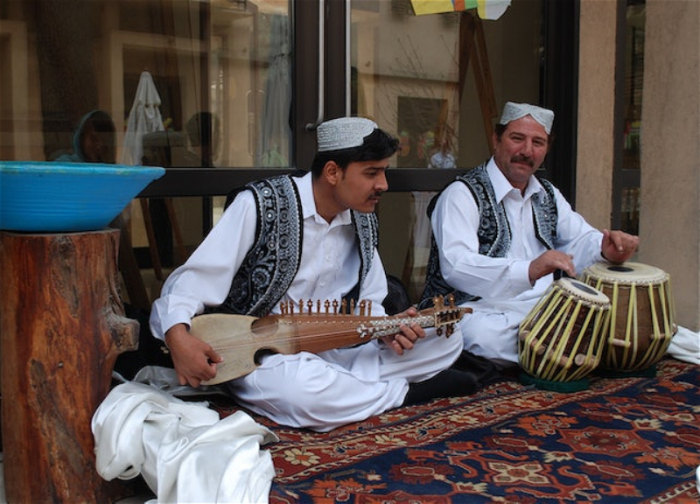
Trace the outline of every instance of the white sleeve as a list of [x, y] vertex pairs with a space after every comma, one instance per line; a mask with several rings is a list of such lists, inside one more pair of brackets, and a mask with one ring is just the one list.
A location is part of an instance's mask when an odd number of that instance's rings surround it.
[[464, 183], [457, 181], [449, 185], [439, 197], [431, 217], [431, 223], [439, 254], [441, 272], [446, 282], [455, 289], [485, 298], [502, 298], [513, 297], [532, 288], [529, 278], [529, 260], [489, 257], [479, 253], [478, 231], [480, 218], [477, 204], [470, 191]]
[[256, 204], [253, 194], [246, 190], [238, 195], [224, 213], [222, 217], [185, 263], [170, 274], [162, 288], [161, 295], [153, 304], [150, 319], [151, 333], [156, 337], [162, 339], [169, 328], [179, 323], [189, 324], [193, 316], [202, 312], [205, 306], [215, 306], [220, 304], [226, 299], [234, 276], [254, 242], [257, 220]]

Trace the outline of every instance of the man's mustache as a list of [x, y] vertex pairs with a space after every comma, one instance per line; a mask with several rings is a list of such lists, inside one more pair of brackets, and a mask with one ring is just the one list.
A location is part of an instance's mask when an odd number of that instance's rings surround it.
[[523, 163], [529, 165], [530, 167], [534, 167], [534, 162], [531, 157], [522, 155], [517, 155], [511, 158], [511, 162], [516, 163]]

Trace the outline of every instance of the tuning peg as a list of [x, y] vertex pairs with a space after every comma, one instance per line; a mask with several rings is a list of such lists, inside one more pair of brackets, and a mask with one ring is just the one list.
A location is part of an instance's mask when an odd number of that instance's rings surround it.
[[444, 301], [442, 296], [437, 296], [433, 298], [433, 300], [434, 308], [438, 311], [442, 310], [444, 306]]

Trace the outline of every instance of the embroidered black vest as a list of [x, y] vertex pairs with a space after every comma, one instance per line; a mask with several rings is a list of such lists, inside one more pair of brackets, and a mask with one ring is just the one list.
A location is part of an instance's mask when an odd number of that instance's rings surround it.
[[[219, 306], [210, 308], [208, 312], [217, 312], [263, 316], [269, 314], [274, 306], [282, 299], [298, 270], [301, 258], [303, 229], [303, 216], [297, 187], [289, 174], [249, 183], [245, 189], [252, 191], [256, 201], [257, 215], [256, 237], [254, 243], [234, 277], [227, 299]], [[344, 297], [357, 299], [361, 285], [370, 269], [374, 252], [378, 241], [378, 225], [376, 215], [352, 211], [352, 220], [355, 230], [361, 262], [357, 285]]]
[[[491, 257], [505, 257], [511, 245], [511, 232], [503, 203], [497, 203], [495, 192], [486, 169], [486, 163], [455, 178], [469, 188], [478, 206], [480, 218], [478, 231], [479, 253]], [[557, 233], [556, 224], [558, 215], [553, 187], [549, 181], [541, 179], [540, 181], [545, 190], [546, 195], [543, 199], [539, 193], [532, 197], [532, 207], [537, 239], [548, 249], [554, 249]], [[441, 274], [437, 244], [433, 235], [427, 268], [426, 283], [419, 306], [423, 308], [431, 306], [434, 296], [453, 294], [457, 304], [478, 300], [477, 296], [457, 290], [449, 286]], [[431, 200], [427, 212], [430, 218], [440, 193]]]

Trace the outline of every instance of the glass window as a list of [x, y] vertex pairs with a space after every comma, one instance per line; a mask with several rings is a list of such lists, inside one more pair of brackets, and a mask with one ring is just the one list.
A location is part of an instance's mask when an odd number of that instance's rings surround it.
[[[215, 168], [290, 167], [291, 142], [290, 111], [291, 94], [291, 26], [288, 0], [125, 0], [102, 2], [91, 0], [0, 0], [0, 137], [0, 155], [4, 159], [72, 162], [76, 161], [161, 166], [171, 170], [183, 168]], [[224, 197], [167, 198], [134, 201], [124, 213], [135, 256], [142, 269], [170, 269], [185, 260], [223, 210]], [[146, 291], [152, 282], [145, 280]], [[156, 281], [163, 277], [156, 271]]]
[[[474, 10], [416, 15], [411, 0], [355, 0], [325, 3], [326, 47], [318, 48], [318, 2], [302, 0], [33, 0], [0, 0], [0, 155], [3, 159], [54, 160], [85, 157], [87, 150], [73, 140], [80, 128], [95, 127], [95, 138], [104, 146], [100, 161], [165, 166], [169, 171], [146, 201], [134, 201], [126, 211], [133, 250], [144, 277], [145, 288], [156, 295], [160, 281], [196, 247], [223, 211], [224, 195], [237, 184], [278, 171], [309, 167], [315, 145], [314, 134], [305, 128], [325, 105], [326, 119], [349, 113], [374, 118], [381, 127], [399, 136], [403, 147], [396, 158], [392, 189], [379, 206], [381, 225], [380, 251], [389, 273], [401, 278], [414, 294], [421, 290], [429, 235], [424, 209], [434, 191], [453, 176], [445, 168], [468, 169], [486, 160], [490, 153], [491, 129], [506, 100], [543, 102], [544, 23], [547, 7], [556, 14], [566, 3], [549, 0], [517, 0], [496, 20], [481, 19]], [[561, 50], [549, 68], [562, 68], [561, 61], [571, 61], [570, 53]], [[569, 17], [562, 23], [547, 23], [571, 33]], [[337, 40], [349, 21], [348, 43]], [[320, 95], [317, 89], [319, 76], [326, 79]], [[138, 96], [148, 97], [145, 106], [139, 106]], [[101, 110], [94, 123], [85, 118]], [[558, 48], [556, 37], [548, 43]]]
[[541, 30], [542, 7], [539, 0], [521, 0], [513, 3], [495, 20], [481, 19], [475, 9], [465, 11], [415, 15], [410, 0], [373, 1], [355, 0], [352, 4], [351, 66], [356, 83], [353, 101], [358, 114], [375, 118], [382, 126], [397, 134], [402, 142], [402, 149], [397, 159], [397, 166], [407, 168], [470, 168], [484, 161], [490, 154], [492, 128], [504, 101], [521, 101], [540, 102], [540, 62], [542, 49]]
[[85, 114], [100, 108], [112, 117], [116, 130], [115, 161], [132, 164], [159, 163], [168, 168], [206, 166], [229, 167], [290, 166], [291, 35], [287, 0], [210, 1], [176, 0], [161, 2], [134, 0], [111, 2], [47, 0], [32, 2], [5, 0], [1, 1], [0, 47], [4, 69], [2, 73], [3, 95], [3, 125], [2, 158], [11, 159], [54, 160], [65, 154], [76, 154], [72, 136]]
[[616, 195], [616, 201], [620, 202], [614, 212], [619, 216], [619, 226], [621, 230], [637, 235], [639, 230], [639, 197], [641, 174], [640, 167], [641, 149], [642, 101], [644, 62], [645, 14], [645, 2], [638, 0], [628, 0], [626, 17], [625, 60], [624, 112], [623, 151], [620, 181], [620, 194]]
[[[505, 101], [541, 103], [542, 5], [539, 0], [522, 0], [515, 2], [497, 19], [481, 19], [475, 10], [416, 15], [410, 0], [375, 1], [356, 0], [352, 2], [351, 62], [353, 82], [352, 107], [357, 114], [374, 118], [381, 126], [399, 137], [402, 147], [395, 161], [395, 167], [413, 169], [469, 169], [486, 161], [490, 156], [492, 130]], [[416, 191], [385, 194], [379, 207], [380, 227], [380, 252], [388, 272], [401, 279], [415, 302], [420, 296], [424, 282], [432, 229], [425, 211], [435, 191]]]

